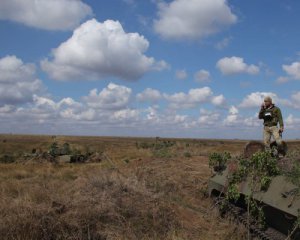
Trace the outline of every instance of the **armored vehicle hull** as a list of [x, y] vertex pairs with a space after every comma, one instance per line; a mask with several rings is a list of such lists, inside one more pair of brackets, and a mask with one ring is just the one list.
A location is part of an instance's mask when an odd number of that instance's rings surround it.
[[[286, 176], [280, 175], [272, 177], [267, 189], [260, 189], [262, 188], [255, 189], [251, 188], [251, 178], [247, 177], [242, 181], [238, 185], [239, 198], [235, 201], [231, 201], [236, 207], [247, 210], [246, 198], [251, 195], [263, 211], [265, 219], [266, 228], [271, 228], [282, 234], [281, 237], [275, 238], [285, 240], [288, 236], [295, 240], [300, 240], [300, 232], [299, 228], [295, 227], [298, 220], [299, 220], [300, 208], [299, 186], [294, 185], [292, 182], [288, 181]], [[212, 197], [225, 197], [228, 192], [230, 178], [237, 167], [235, 162], [233, 161], [227, 164], [222, 170], [216, 171], [209, 181], [208, 186], [209, 195]], [[255, 152], [263, 150], [259, 142], [252, 142], [252, 144], [246, 144], [244, 157], [248, 157]], [[288, 161], [288, 158], [281, 158], [280, 162]], [[260, 238], [263, 239], [276, 239], [271, 237]], [[286, 144], [285, 145], [285, 149], [287, 149]]]

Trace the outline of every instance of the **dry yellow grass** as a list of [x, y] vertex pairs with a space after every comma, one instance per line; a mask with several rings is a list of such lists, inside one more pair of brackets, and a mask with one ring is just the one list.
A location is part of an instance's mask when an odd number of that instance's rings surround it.
[[[243, 227], [232, 224], [227, 219], [223, 219], [218, 216], [211, 200], [205, 195], [207, 183], [210, 173], [208, 166], [208, 154], [213, 151], [229, 151], [233, 154], [237, 154], [242, 151], [245, 141], [180, 139], [162, 139], [79, 137], [58, 136], [54, 140], [61, 143], [68, 142], [73, 147], [80, 148], [84, 151], [88, 150], [103, 152], [109, 157], [100, 163], [80, 164], [70, 164], [32, 163], [28, 164], [22, 160], [22, 153], [31, 152], [32, 148], [40, 148], [43, 152], [48, 149], [54, 139], [50, 136], [25, 136], [1, 135], [0, 142], [0, 154], [13, 154], [17, 151], [19, 155], [18, 163], [8, 164], [0, 164], [0, 236], [4, 239], [131, 239], [208, 240], [212, 239], [221, 240], [225, 239], [240, 240], [244, 239], [244, 232]], [[151, 145], [156, 143], [163, 144], [154, 149]], [[168, 141], [173, 143], [168, 147], [163, 147]], [[145, 147], [140, 147], [141, 142]]]
[[[173, 162], [166, 165], [162, 162], [151, 161], [148, 166], [127, 166], [123, 169], [103, 169], [102, 165], [94, 164], [57, 166], [48, 164], [20, 165], [11, 164], [1, 165], [1, 207], [0, 234], [5, 239], [204, 239], [226, 239], [229, 233], [228, 228], [230, 224], [223, 219], [219, 223], [219, 217], [211, 215], [207, 209], [211, 207], [211, 202], [204, 198], [201, 187], [205, 186], [205, 179], [201, 177], [197, 170], [193, 169], [194, 174], [189, 174], [188, 180], [184, 173], [186, 169], [174, 176]], [[162, 174], [165, 170], [169, 174]]]
[[172, 209], [142, 185], [138, 183], [132, 178], [125, 178], [115, 170], [104, 169], [100, 166], [94, 165], [67, 166], [35, 165], [18, 166], [10, 164], [5, 166], [1, 165], [1, 206], [0, 235], [5, 239], [122, 239], [124, 235], [126, 239], [141, 239], [158, 234], [162, 240], [176, 224]]

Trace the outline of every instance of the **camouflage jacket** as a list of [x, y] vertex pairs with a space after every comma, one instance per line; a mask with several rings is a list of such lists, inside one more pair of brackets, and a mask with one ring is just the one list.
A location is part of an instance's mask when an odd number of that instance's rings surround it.
[[284, 126], [281, 112], [280, 108], [276, 107], [273, 103], [269, 108], [261, 108], [260, 112], [259, 113], [259, 119], [263, 119], [264, 121], [264, 126], [269, 126], [267, 127], [273, 126], [277, 126], [279, 122], [280, 127], [282, 127]]

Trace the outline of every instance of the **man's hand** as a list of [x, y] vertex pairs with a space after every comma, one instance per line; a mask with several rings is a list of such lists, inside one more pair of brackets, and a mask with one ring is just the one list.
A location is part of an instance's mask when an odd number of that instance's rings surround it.
[[280, 127], [279, 129], [279, 133], [282, 133], [284, 131], [284, 127]]
[[261, 109], [264, 109], [265, 108], [265, 104], [263, 102], [261, 105]]

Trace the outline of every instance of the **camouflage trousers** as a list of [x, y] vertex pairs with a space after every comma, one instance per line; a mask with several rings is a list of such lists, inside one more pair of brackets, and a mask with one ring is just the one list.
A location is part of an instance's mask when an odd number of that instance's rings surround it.
[[264, 142], [265, 148], [266, 150], [270, 150], [270, 147], [271, 137], [273, 137], [279, 147], [282, 145], [282, 140], [280, 134], [279, 135], [279, 130], [277, 126], [270, 126], [272, 127], [265, 126], [264, 129]]

